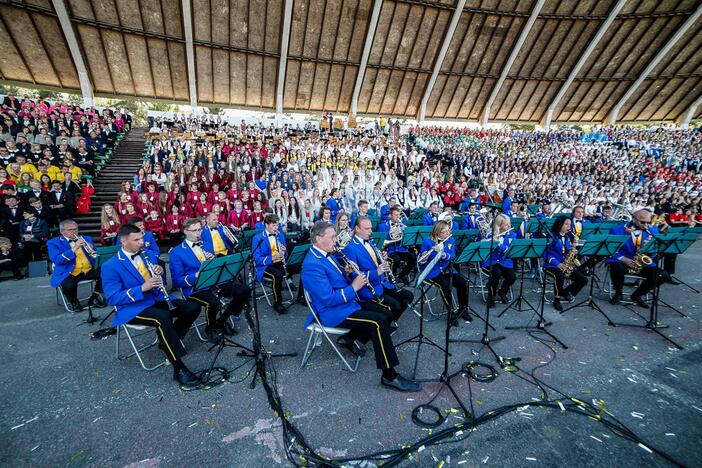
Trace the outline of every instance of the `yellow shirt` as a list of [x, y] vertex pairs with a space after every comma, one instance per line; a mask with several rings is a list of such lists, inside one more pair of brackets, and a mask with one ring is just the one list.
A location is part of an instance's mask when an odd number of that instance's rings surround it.
[[83, 249], [84, 248], [80, 248], [75, 252], [76, 256], [76, 264], [71, 274], [72, 276], [76, 276], [82, 273], [86, 273], [92, 269], [92, 266]]
[[216, 230], [210, 230], [211, 234], [213, 243], [213, 247], [216, 255], [227, 255], [228, 251], [226, 246], [223, 241], [218, 231]]
[[136, 258], [137, 261], [135, 266], [137, 270], [144, 279], [147, 280], [151, 278], [151, 276], [147, 267], [143, 260], [139, 257]]
[[69, 170], [73, 177], [73, 179], [76, 183], [80, 184], [80, 181], [83, 173], [81, 168], [77, 166], [72, 166]]

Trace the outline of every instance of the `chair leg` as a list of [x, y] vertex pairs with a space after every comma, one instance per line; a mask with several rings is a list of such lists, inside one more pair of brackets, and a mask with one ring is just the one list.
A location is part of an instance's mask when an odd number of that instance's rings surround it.
[[260, 285], [266, 301], [269, 306], [272, 306], [267, 292], [265, 286], [262, 282], [257, 283]]
[[316, 342], [316, 338], [317, 332], [315, 331], [310, 331], [310, 335], [303, 355], [300, 367], [301, 369], [305, 367], [314, 349], [314, 346], [311, 347], [311, 343]]
[[360, 361], [360, 357], [358, 355], [356, 361], [355, 366], [352, 367], [339, 350], [335, 343], [331, 339], [327, 333], [323, 331], [322, 332], [334, 350], [344, 363], [347, 369], [352, 372], [356, 372]]
[[[137, 346], [127, 328], [123, 324], [118, 328], [118, 332], [117, 339], [118, 337], [117, 348], [117, 359], [121, 360], [125, 360], [133, 356], [136, 356], [142, 368], [147, 371], [152, 371], [166, 364], [168, 362], [165, 360], [156, 365], [151, 367], [147, 367], [144, 362], [142, 358], [140, 353], [154, 346], [158, 343], [158, 337], [151, 343], [142, 347], [141, 348]], [[123, 357], [119, 357], [119, 328], [123, 329], [132, 347], [133, 352]]]

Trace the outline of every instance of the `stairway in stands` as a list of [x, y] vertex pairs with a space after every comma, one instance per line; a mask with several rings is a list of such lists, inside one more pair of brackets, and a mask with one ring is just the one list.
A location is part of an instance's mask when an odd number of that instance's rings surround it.
[[144, 133], [146, 128], [132, 128], [116, 149], [105, 166], [94, 181], [95, 194], [92, 198], [91, 212], [87, 214], [77, 216], [81, 233], [92, 236], [96, 244], [100, 244], [100, 217], [102, 205], [106, 203], [114, 204], [122, 182], [126, 180], [131, 181], [137, 170], [142, 165], [142, 156], [145, 145]]

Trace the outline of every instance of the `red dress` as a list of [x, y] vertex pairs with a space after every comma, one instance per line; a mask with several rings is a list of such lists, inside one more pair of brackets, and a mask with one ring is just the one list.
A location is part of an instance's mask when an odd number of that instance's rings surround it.
[[185, 215], [179, 214], [176, 215], [170, 214], [166, 218], [165, 229], [166, 233], [170, 233], [181, 232], [183, 231], [183, 225], [186, 219]]
[[233, 227], [240, 229], [244, 229], [251, 228], [250, 221], [250, 214], [247, 210], [243, 210], [239, 213], [236, 212], [236, 210], [232, 210], [229, 214], [226, 224]]
[[165, 227], [163, 219], [159, 217], [155, 219], [150, 217], [144, 221], [145, 230], [151, 232], [158, 240], [162, 240], [165, 238], [164, 231]]
[[201, 217], [206, 216], [212, 211], [212, 206], [209, 202], [202, 203], [198, 201], [194, 205], [194, 212], [195, 216]]
[[116, 234], [119, 228], [119, 223], [113, 220], [114, 219], [109, 219], [109, 225], [107, 228], [103, 225], [101, 225], [101, 238], [104, 244], [106, 240], [106, 236], [108, 233], [111, 234]]

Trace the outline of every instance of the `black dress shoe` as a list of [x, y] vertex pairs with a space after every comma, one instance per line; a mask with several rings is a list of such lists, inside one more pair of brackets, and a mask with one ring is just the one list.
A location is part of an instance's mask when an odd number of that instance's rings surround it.
[[219, 342], [222, 338], [222, 330], [219, 329], [214, 327], [206, 327], [205, 330], [205, 334], [209, 342], [215, 343]]
[[680, 285], [681, 283], [671, 277], [665, 281], [665, 282], [672, 285]]
[[563, 310], [560, 299], [554, 299], [553, 304], [554, 309], [560, 312], [564, 311]]
[[508, 304], [509, 302], [508, 298], [507, 297], [506, 293], [502, 292], [500, 293], [498, 293], [498, 295], [503, 304]]
[[572, 293], [568, 292], [566, 296], [566, 301], [570, 303], [574, 302], [575, 298], [575, 297]]
[[84, 307], [79, 303], [81, 302], [78, 301], [70, 303], [70, 307], [73, 312], [80, 312], [84, 310]]
[[193, 373], [189, 369], [185, 368], [174, 370], [174, 374], [173, 378], [181, 385], [189, 387], [193, 387], [197, 386], [201, 384], [201, 380]]
[[92, 307], [102, 308], [107, 306], [106, 305], [105, 300], [99, 295], [92, 295], [88, 301], [88, 305]]
[[620, 294], [615, 294], [609, 301], [610, 304], [614, 305], [618, 305], [622, 300], [622, 295]]
[[413, 381], [407, 379], [398, 374], [395, 379], [391, 380], [387, 379], [384, 377], [381, 378], [381, 384], [384, 386], [389, 387], [401, 392], [417, 392], [421, 390], [421, 388], [419, 384]]
[[357, 340], [351, 341], [347, 339], [342, 336], [337, 341], [338, 346], [347, 350], [356, 356], [361, 357], [365, 356], [366, 352]]
[[237, 329], [232, 326], [228, 320], [225, 320], [220, 323], [221, 322], [218, 322], [217, 327], [225, 336], [232, 336], [237, 334]]
[[283, 315], [287, 314], [287, 311], [285, 307], [281, 304], [274, 304], [273, 308], [279, 315]]
[[640, 307], [645, 308], [649, 308], [649, 305], [640, 297], [631, 296], [631, 301]]

